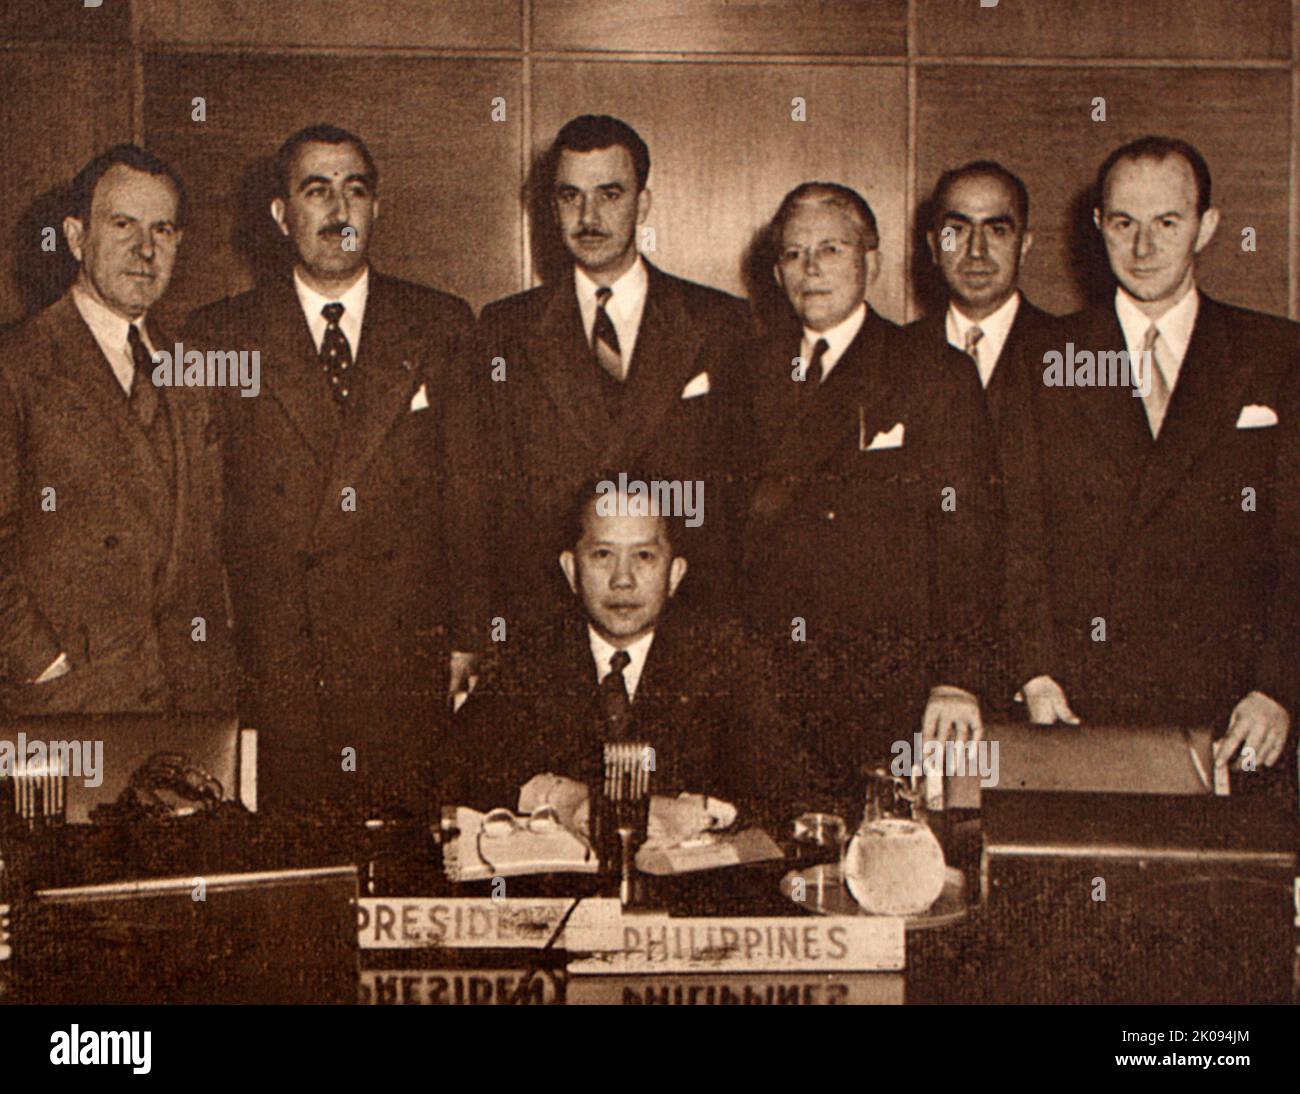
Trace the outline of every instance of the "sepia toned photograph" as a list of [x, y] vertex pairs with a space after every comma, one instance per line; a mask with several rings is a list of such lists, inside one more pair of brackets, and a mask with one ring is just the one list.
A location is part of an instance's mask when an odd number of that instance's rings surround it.
[[[280, 1018], [308, 1005], [322, 1039], [347, 1036], [354, 1006], [929, 1004], [980, 1040], [1026, 1022], [1051, 1030], [1080, 1072], [1244, 1069], [1287, 1052], [1276, 1006], [1300, 1002], [1300, 0], [5, 0], [0, 9], [0, 236], [0, 1026], [15, 1030], [18, 1070], [173, 1075], [220, 1030], [278, 1052]], [[900, 1034], [913, 1012], [873, 1010]], [[393, 1057], [421, 1058], [416, 1026]]]

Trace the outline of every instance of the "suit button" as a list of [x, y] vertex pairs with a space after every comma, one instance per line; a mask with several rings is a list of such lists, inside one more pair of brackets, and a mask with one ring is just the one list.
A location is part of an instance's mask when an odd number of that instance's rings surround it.
[[117, 547], [119, 543], [119, 538], [115, 535], [110, 535], [104, 538], [103, 544], [106, 549], [112, 549]]
[[311, 639], [313, 636], [313, 629], [310, 624], [305, 623], [300, 628], [300, 636], [304, 639]]
[[827, 520], [836, 520], [836, 511], [828, 511], [824, 514]]

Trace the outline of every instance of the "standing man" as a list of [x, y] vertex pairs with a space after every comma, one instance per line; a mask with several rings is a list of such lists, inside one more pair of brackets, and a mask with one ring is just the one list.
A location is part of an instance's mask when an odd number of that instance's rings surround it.
[[[1115, 150], [1098, 170], [1094, 215], [1117, 283], [1113, 301], [1064, 321], [1076, 364], [1088, 350], [1096, 355], [1096, 386], [1045, 386], [1043, 434], [1054, 642], [1051, 656], [1024, 688], [1033, 719], [1110, 721], [1213, 726], [1224, 736], [1216, 746], [1216, 763], [1266, 768], [1281, 758], [1300, 692], [1300, 397], [1297, 325], [1215, 301], [1197, 287], [1196, 258], [1210, 243], [1220, 217], [1211, 203], [1211, 172], [1198, 150], [1182, 140], [1150, 136]], [[1103, 369], [1103, 360], [1117, 360], [1133, 369]]]
[[[942, 174], [929, 203], [928, 253], [947, 287], [947, 306], [909, 326], [911, 353], [919, 359], [939, 357], [936, 369], [949, 369], [952, 348], [970, 359], [983, 390], [983, 402], [996, 460], [997, 481], [989, 546], [997, 554], [995, 570], [1005, 578], [988, 585], [985, 618], [1003, 618], [987, 663], [987, 704], [1002, 715], [1010, 713], [1012, 696], [1036, 659], [1047, 625], [1043, 587], [1037, 435], [1037, 392], [1041, 386], [1043, 353], [1057, 344], [1056, 319], [1032, 304], [1018, 288], [1019, 270], [1035, 239], [1029, 224], [1029, 196], [1024, 181], [998, 163], [978, 160]], [[1008, 541], [1023, 544], [1027, 549], [1016, 554], [1005, 550]], [[1009, 527], [1012, 521], [1030, 521], [1028, 533]], [[1032, 629], [1022, 624], [1039, 613]], [[1012, 616], [1023, 625], [1010, 627]]]
[[367, 255], [379, 209], [377, 167], [360, 137], [332, 126], [317, 124], [294, 134], [280, 147], [271, 216], [295, 250], [292, 274], [196, 312], [186, 340], [261, 351], [263, 386], [260, 398], [230, 400], [227, 446], [228, 548], [242, 670], [245, 721], [259, 729], [259, 801], [273, 809], [294, 809], [323, 798], [335, 799], [348, 811], [418, 811], [429, 804], [429, 765], [449, 687], [458, 688], [487, 629], [484, 583], [476, 571], [483, 544], [474, 480], [474, 421], [461, 378], [472, 336], [469, 306], [455, 297], [374, 271]]
[[497, 486], [504, 514], [504, 541], [524, 548], [510, 551], [497, 588], [505, 614], [518, 617], [540, 607], [563, 607], [566, 595], [549, 546], [564, 535], [559, 516], [581, 484], [608, 470], [639, 466], [662, 478], [705, 482], [705, 514], [694, 564], [702, 591], [715, 591], [730, 579], [725, 525], [724, 440], [730, 427], [724, 416], [732, 385], [728, 367], [749, 331], [748, 307], [734, 296], [663, 273], [638, 252], [636, 234], [651, 210], [649, 151], [638, 133], [613, 117], [584, 115], [568, 122], [558, 133], [546, 163], [552, 206], [574, 267], [571, 275], [487, 306], [480, 319], [480, 364], [495, 367], [489, 386], [499, 424]]
[[153, 323], [148, 312], [167, 290], [182, 237], [186, 208], [184, 184], [172, 168], [135, 145], [121, 145], [93, 159], [73, 181], [63, 232], [79, 268], [74, 286], [54, 305], [9, 330], [0, 341], [0, 709], [12, 715], [115, 713], [180, 714], [231, 710], [229, 621], [220, 553], [221, 475], [218, 421], [206, 390], [154, 386], [152, 352], [174, 345]]
[[956, 352], [938, 366], [911, 358], [903, 332], [869, 308], [865, 294], [880, 270], [875, 216], [861, 195], [839, 184], [814, 182], [796, 187], [783, 201], [772, 224], [777, 278], [799, 325], [755, 355], [754, 431], [750, 458], [756, 477], [744, 542], [751, 613], [786, 667], [786, 688], [800, 695], [810, 721], [805, 734], [821, 752], [815, 777], [832, 776], [839, 791], [857, 786], [858, 769], [884, 760], [894, 739], [910, 740], [919, 720], [927, 736], [967, 738], [982, 731], [976, 688], [979, 671], [979, 594], [988, 580], [988, 553], [981, 541], [990, 475], [977, 376]]

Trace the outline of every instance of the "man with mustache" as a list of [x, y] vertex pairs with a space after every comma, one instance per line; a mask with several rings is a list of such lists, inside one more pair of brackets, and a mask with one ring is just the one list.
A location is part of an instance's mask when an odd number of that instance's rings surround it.
[[[1060, 352], [1126, 354], [1135, 365], [1106, 387], [1098, 367], [1095, 385], [1043, 386], [1040, 396], [1052, 641], [1024, 692], [1035, 722], [1076, 720], [1213, 727], [1219, 735], [1215, 764], [1264, 771], [1284, 757], [1292, 718], [1300, 702], [1300, 467], [1300, 328], [1289, 321], [1221, 303], [1199, 289], [1196, 265], [1219, 223], [1208, 166], [1199, 151], [1183, 140], [1149, 136], [1113, 151], [1097, 173], [1094, 215], [1116, 284], [1111, 300], [1064, 320]], [[1278, 780], [1246, 776], [1258, 788]], [[1284, 768], [1294, 777], [1294, 751]]]
[[93, 159], [73, 181], [62, 231], [79, 268], [74, 285], [58, 302], [5, 333], [0, 350], [0, 709], [12, 715], [131, 713], [168, 715], [229, 711], [233, 706], [229, 621], [219, 541], [222, 496], [218, 417], [204, 389], [154, 385], [153, 349], [170, 349], [175, 341], [158, 329], [150, 313], [170, 283], [185, 224], [186, 191], [174, 168], [134, 145], [120, 145]]
[[501, 614], [518, 622], [542, 606], [562, 606], [565, 591], [547, 560], [566, 501], [581, 484], [608, 467], [653, 466], [671, 479], [704, 481], [704, 531], [695, 562], [701, 585], [690, 595], [716, 594], [721, 600], [729, 573], [724, 515], [723, 448], [731, 390], [730, 364], [749, 327], [748, 309], [740, 299], [662, 272], [638, 252], [637, 231], [651, 213], [650, 156], [644, 141], [630, 126], [612, 117], [583, 115], [562, 127], [540, 168], [553, 216], [572, 264], [565, 274], [539, 287], [486, 306], [479, 321], [480, 361], [498, 425], [498, 490], [506, 541], [523, 548], [504, 557], [497, 587]]
[[978, 695], [983, 650], [979, 596], [991, 578], [986, 541], [991, 471], [976, 377], [956, 352], [938, 368], [913, 356], [902, 332], [866, 303], [867, 290], [879, 272], [878, 231], [873, 211], [859, 193], [841, 184], [808, 181], [786, 194], [770, 226], [775, 278], [791, 305], [790, 324], [753, 354], [754, 409], [749, 449], [753, 483], [744, 538], [744, 584], [752, 620], [776, 651], [784, 687], [801, 713], [803, 743], [812, 764], [802, 781], [834, 795], [861, 794], [860, 770], [884, 764], [894, 740], [909, 740], [919, 727], [928, 739], [972, 739], [983, 732]]
[[485, 583], [479, 572], [484, 536], [474, 472], [476, 427], [463, 374], [472, 343], [472, 316], [465, 301], [373, 270], [368, 254], [380, 208], [376, 162], [358, 135], [320, 124], [289, 136], [278, 152], [271, 217], [293, 248], [293, 272], [199, 311], [191, 319], [187, 342], [262, 353], [261, 396], [229, 399], [226, 456], [228, 501], [227, 546], [236, 613], [244, 722], [259, 729], [259, 803], [274, 810], [300, 810], [326, 798], [347, 815], [419, 813], [430, 805], [430, 765], [449, 693], [462, 687], [486, 631]]
[[[1028, 300], [1018, 286], [1021, 265], [1035, 241], [1029, 225], [1029, 194], [1022, 180], [997, 162], [976, 161], [943, 173], [925, 207], [928, 251], [946, 291], [946, 304], [907, 328], [910, 351], [918, 360], [933, 360], [934, 371], [951, 369], [953, 352], [964, 354], [979, 379], [998, 473], [989, 546], [995, 552], [994, 571], [1004, 577], [989, 584], [982, 614], [991, 625], [984, 695], [986, 706], [1004, 717], [1018, 711], [1011, 699], [1034, 661], [1047, 624], [1043, 586], [1035, 395], [1041, 387], [1042, 354], [1055, 345], [1057, 320]], [[1031, 522], [1026, 532], [1009, 527], [1015, 521]], [[1022, 545], [1015, 553], [1006, 550], [1008, 541]], [[1016, 628], [1007, 620], [1014, 613]]]

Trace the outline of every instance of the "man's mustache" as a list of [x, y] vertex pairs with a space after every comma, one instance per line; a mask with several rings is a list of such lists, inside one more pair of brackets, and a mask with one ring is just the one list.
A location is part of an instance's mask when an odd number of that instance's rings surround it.
[[335, 225], [328, 225], [319, 230], [318, 235], [322, 238], [327, 238], [333, 236], [342, 236], [345, 230], [351, 226], [346, 223]]
[[610, 233], [588, 229], [574, 233], [574, 238], [583, 239], [600, 239], [607, 238]]

